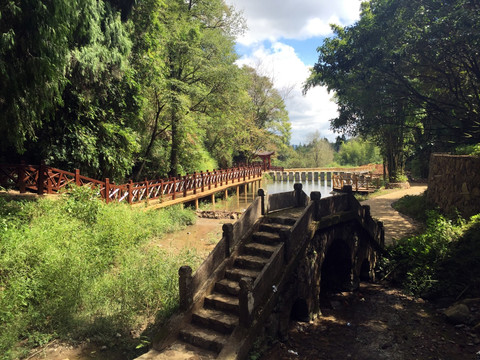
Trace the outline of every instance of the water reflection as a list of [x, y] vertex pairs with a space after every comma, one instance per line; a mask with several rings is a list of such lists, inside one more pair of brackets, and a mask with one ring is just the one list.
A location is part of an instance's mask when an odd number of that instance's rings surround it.
[[[326, 181], [323, 182], [319, 181], [302, 181], [303, 190], [308, 196], [313, 191], [320, 191], [322, 198], [331, 196], [332, 188], [332, 181]], [[268, 194], [272, 194], [290, 191], [293, 191], [294, 184], [298, 182], [294, 181], [295, 182], [286, 181], [269, 181], [261, 185], [265, 188]]]
[[[203, 201], [201, 207], [204, 210], [215, 210], [220, 211], [224, 210], [231, 211], [242, 211], [246, 209], [255, 197], [258, 190], [258, 186], [254, 186], [250, 184], [246, 193], [245, 191], [245, 187], [241, 185], [239, 197], [236, 196], [235, 188], [231, 189], [228, 199], [217, 197], [215, 204], [211, 204], [209, 197]], [[321, 198], [332, 196], [332, 181], [318, 181], [302, 181], [303, 190], [308, 196], [313, 191], [321, 191]], [[261, 186], [268, 194], [275, 194], [277, 193], [293, 191], [294, 184], [299, 181], [286, 181], [277, 182], [270, 180], [263, 180]], [[218, 196], [224, 195], [219, 193]]]

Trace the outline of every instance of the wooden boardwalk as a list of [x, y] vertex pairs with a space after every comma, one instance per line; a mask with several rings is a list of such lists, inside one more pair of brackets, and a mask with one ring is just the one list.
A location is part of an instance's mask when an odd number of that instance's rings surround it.
[[107, 178], [103, 181], [97, 180], [83, 176], [78, 169], [73, 172], [69, 172], [44, 165], [32, 165], [19, 164], [15, 165], [0, 165], [0, 185], [9, 188], [17, 188], [22, 194], [28, 191], [40, 194], [53, 194], [70, 185], [89, 186], [98, 190], [100, 196], [106, 203], [115, 202], [123, 202], [157, 208], [194, 201], [198, 208], [198, 199], [211, 196], [213, 201], [215, 193], [222, 192], [226, 194], [229, 188], [236, 188], [238, 194], [242, 185], [246, 188], [250, 183], [255, 187], [262, 180], [263, 170], [260, 166], [247, 166], [216, 170], [183, 175], [166, 179], [145, 180], [140, 182], [130, 181], [124, 184], [115, 184]]
[[215, 195], [219, 193], [223, 193], [225, 199], [228, 198], [228, 190], [235, 188], [237, 198], [241, 196], [240, 192], [243, 186], [243, 194], [247, 194], [249, 185], [253, 186], [253, 192], [254, 194], [259, 187], [263, 176], [259, 176], [244, 181], [240, 180], [239, 182], [222, 185], [194, 193], [194, 191], [190, 190], [184, 195], [178, 196], [174, 198], [170, 195], [163, 198], [152, 200], [147, 200], [142, 203], [136, 203], [132, 206], [138, 207], [144, 205], [147, 210], [156, 209], [178, 204], [195, 203], [195, 209], [199, 209], [199, 200], [203, 198], [209, 198], [213, 205], [215, 202]]

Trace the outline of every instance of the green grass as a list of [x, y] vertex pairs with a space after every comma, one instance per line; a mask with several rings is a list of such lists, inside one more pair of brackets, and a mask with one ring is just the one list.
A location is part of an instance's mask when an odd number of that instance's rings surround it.
[[425, 192], [420, 195], [408, 195], [403, 197], [391, 205], [393, 208], [399, 212], [404, 214], [416, 220], [421, 222], [426, 223], [427, 219], [427, 215], [429, 210], [434, 210], [435, 206], [427, 200], [427, 193]]
[[[42, 345], [55, 338], [80, 341], [88, 339], [110, 346], [130, 338], [129, 334], [136, 331], [145, 324], [168, 317], [177, 308], [178, 286], [178, 268], [182, 265], [198, 266], [200, 259], [193, 251], [187, 251], [175, 256], [149, 244], [151, 239], [181, 228], [194, 222], [194, 212], [173, 207], [158, 211], [145, 212], [120, 204], [105, 204], [99, 201], [89, 189], [74, 188], [70, 194], [65, 194], [58, 200], [45, 198], [35, 201], [11, 201], [0, 197], [0, 359], [21, 358], [29, 347]], [[114, 345], [133, 347], [137, 339], [132, 343]]]

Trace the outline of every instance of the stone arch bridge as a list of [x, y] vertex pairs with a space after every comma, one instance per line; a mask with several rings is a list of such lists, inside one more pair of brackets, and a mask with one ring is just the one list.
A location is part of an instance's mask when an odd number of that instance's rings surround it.
[[302, 190], [301, 184], [295, 184], [293, 191], [279, 194], [268, 195], [260, 188], [257, 198], [235, 224], [225, 224], [222, 239], [203, 264], [193, 273], [188, 266], [179, 269], [180, 295], [180, 312], [171, 318], [156, 339], [152, 350], [138, 358], [142, 360], [179, 359], [245, 359], [255, 340], [261, 335], [282, 336], [286, 334], [290, 319], [308, 320], [320, 315], [320, 293], [325, 290], [342, 291], [352, 291], [358, 287], [360, 280], [374, 279], [374, 267], [384, 248], [383, 224], [372, 219], [369, 207], [360, 205], [351, 192], [322, 199], [319, 192], [312, 192], [309, 197]]

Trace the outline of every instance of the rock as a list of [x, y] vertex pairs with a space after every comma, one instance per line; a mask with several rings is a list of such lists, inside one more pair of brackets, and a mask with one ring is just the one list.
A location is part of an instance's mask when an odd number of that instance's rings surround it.
[[474, 331], [478, 334], [480, 334], [480, 322], [476, 324], [473, 328]]
[[445, 316], [447, 317], [448, 321], [454, 324], [463, 324], [468, 322], [470, 317], [470, 311], [467, 305], [463, 304], [457, 304], [451, 306], [444, 311]]

